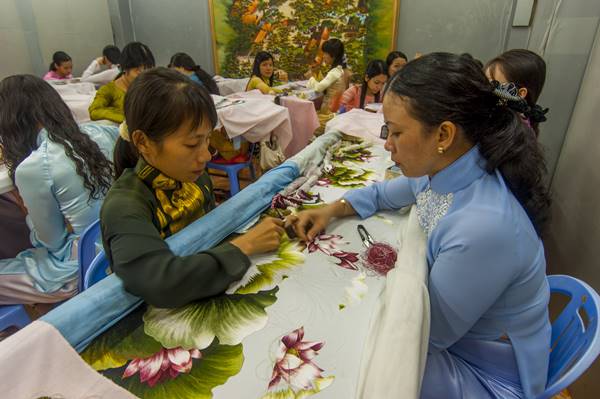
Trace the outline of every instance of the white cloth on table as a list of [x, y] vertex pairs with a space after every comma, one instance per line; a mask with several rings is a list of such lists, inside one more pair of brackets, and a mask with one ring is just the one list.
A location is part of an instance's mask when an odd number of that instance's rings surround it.
[[[269, 138], [271, 134], [276, 137], [282, 149], [285, 149], [292, 140], [292, 131], [288, 109], [263, 99], [245, 98], [242, 103], [217, 108], [218, 121], [217, 128], [224, 127], [230, 140], [241, 135], [250, 142], [258, 142]], [[218, 106], [220, 100], [221, 102], [222, 97], [213, 95], [213, 99]]]
[[56, 83], [61, 81], [53, 81], [49, 84], [56, 90], [72, 112], [75, 119], [78, 123], [89, 122], [90, 118], [88, 109], [94, 98], [96, 93], [94, 84], [89, 82], [84, 82], [60, 84]]
[[0, 381], [3, 381], [2, 397], [11, 398], [27, 398], [50, 397], [73, 398], [90, 398], [133, 399], [135, 396], [112, 382], [91, 368], [78, 354], [54, 327], [44, 321], [36, 321], [11, 336], [0, 342]]
[[293, 138], [290, 144], [285, 151], [285, 155], [289, 157], [298, 153], [308, 145], [315, 131], [320, 125], [319, 120], [314, 105], [312, 101], [306, 100], [293, 96], [285, 96], [281, 98], [281, 105], [286, 107], [290, 112], [290, 117], [293, 134]]
[[381, 127], [384, 123], [384, 118], [382, 113], [375, 113], [355, 108], [348, 112], [337, 115], [331, 120], [327, 124], [325, 128], [325, 132], [335, 130], [354, 136], [365, 138], [371, 141], [382, 143], [385, 141], [380, 138]]
[[[298, 153], [308, 145], [315, 131], [319, 126], [319, 120], [313, 102], [293, 96], [281, 96], [281, 106], [286, 107], [289, 111], [290, 120], [293, 136], [290, 143], [285, 150], [286, 157], [290, 157]], [[238, 93], [228, 96], [230, 98], [249, 98], [260, 99], [272, 102], [274, 101], [275, 96], [262, 94], [259, 90], [253, 90], [248, 92]]]
[[61, 96], [67, 94], [80, 94], [95, 95], [96, 88], [92, 83], [88, 82], [76, 82], [54, 81], [47, 81]]
[[376, 305], [367, 340], [365, 344], [357, 393], [357, 398], [418, 398], [427, 358], [430, 322], [429, 297], [427, 286], [428, 270], [426, 254], [427, 238], [420, 225], [415, 206], [406, 217], [399, 237], [400, 245], [398, 260], [394, 269], [388, 273], [385, 287]]
[[224, 96], [231, 94], [245, 91], [250, 78], [235, 79], [225, 78], [216, 74], [213, 78], [217, 84], [220, 94]]

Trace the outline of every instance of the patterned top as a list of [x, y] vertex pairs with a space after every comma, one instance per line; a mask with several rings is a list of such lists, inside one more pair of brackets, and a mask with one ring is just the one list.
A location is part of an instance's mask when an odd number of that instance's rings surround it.
[[[347, 193], [346, 198], [361, 217], [366, 218], [383, 209], [398, 209], [416, 202], [420, 222], [428, 236], [427, 259], [430, 270], [429, 289], [431, 312], [431, 326], [429, 352], [436, 352], [450, 348], [464, 338], [487, 341], [508, 337], [513, 346], [523, 390], [527, 397], [534, 397], [544, 391], [548, 367], [551, 329], [548, 316], [549, 289], [545, 273], [546, 264], [543, 245], [525, 211], [507, 186], [499, 170], [488, 173], [485, 169], [486, 162], [476, 146], [450, 165], [432, 177], [410, 178], [400, 177]], [[478, 361], [494, 365], [494, 359], [485, 359], [486, 353]]]
[[163, 239], [176, 233], [211, 210], [215, 207], [214, 200], [208, 184], [197, 185], [197, 183], [179, 182], [163, 174], [158, 170], [140, 159], [135, 169], [136, 175], [145, 182], [149, 188], [153, 190], [159, 206], [156, 209], [156, 217], [159, 222], [160, 234]]

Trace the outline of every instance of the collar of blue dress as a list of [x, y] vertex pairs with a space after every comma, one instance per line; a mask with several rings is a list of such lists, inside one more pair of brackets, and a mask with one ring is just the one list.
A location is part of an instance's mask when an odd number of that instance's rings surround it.
[[486, 168], [486, 161], [481, 154], [477, 145], [476, 145], [451, 164], [430, 178], [430, 188], [437, 193], [442, 194], [452, 193], [460, 190], [466, 187], [487, 173]]

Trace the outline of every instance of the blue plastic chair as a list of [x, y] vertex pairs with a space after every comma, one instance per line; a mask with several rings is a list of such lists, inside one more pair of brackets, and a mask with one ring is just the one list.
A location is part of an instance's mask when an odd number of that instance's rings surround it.
[[10, 327], [15, 327], [20, 329], [31, 323], [31, 320], [25, 309], [23, 305], [4, 305], [0, 307], [0, 331], [3, 331]]
[[240, 171], [249, 167], [252, 180], [255, 180], [255, 172], [252, 160], [256, 143], [253, 143], [250, 147], [249, 153], [249, 157], [248, 161], [240, 163], [227, 164], [223, 164], [214, 162], [207, 162], [207, 169], [213, 169], [222, 171], [226, 173], [228, 177], [229, 181], [230, 191], [230, 196], [232, 197], [240, 191], [238, 175]]
[[80, 237], [78, 245], [79, 273], [79, 284], [78, 282], [79, 292], [81, 292], [85, 289], [84, 284], [84, 279], [88, 269], [93, 261], [96, 257], [96, 242], [100, 234], [100, 221], [97, 220], [86, 228]]
[[[565, 389], [575, 381], [588, 369], [600, 353], [600, 331], [598, 321], [598, 317], [600, 313], [600, 298], [593, 288], [582, 281], [570, 276], [562, 275], [552, 275], [548, 277], [551, 293], [559, 293], [570, 297], [570, 301], [553, 323], [552, 330], [551, 348], [547, 387], [544, 393], [536, 399], [547, 399], [551, 398]], [[588, 323], [584, 323], [580, 312], [584, 312]]]
[[87, 289], [109, 275], [110, 273], [110, 266], [108, 260], [105, 255], [104, 250], [96, 256], [87, 269], [82, 281], [83, 281], [83, 290]]

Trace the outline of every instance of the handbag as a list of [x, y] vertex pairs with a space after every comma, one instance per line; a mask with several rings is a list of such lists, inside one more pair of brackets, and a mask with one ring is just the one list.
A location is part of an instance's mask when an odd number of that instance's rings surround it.
[[286, 158], [278, 142], [277, 137], [272, 136], [268, 139], [264, 140], [260, 142], [260, 166], [263, 171], [266, 171], [275, 167], [279, 165], [284, 162]]

